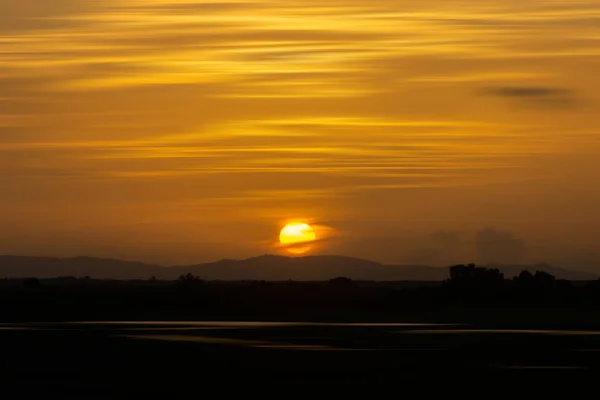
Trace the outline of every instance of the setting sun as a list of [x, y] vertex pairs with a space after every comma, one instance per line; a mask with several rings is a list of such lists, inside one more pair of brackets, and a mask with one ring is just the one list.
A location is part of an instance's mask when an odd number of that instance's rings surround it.
[[280, 240], [281, 244], [286, 245], [286, 250], [291, 253], [300, 254], [307, 252], [311, 248], [307, 244], [316, 240], [316, 236], [312, 227], [306, 223], [294, 222], [286, 225], [280, 232]]

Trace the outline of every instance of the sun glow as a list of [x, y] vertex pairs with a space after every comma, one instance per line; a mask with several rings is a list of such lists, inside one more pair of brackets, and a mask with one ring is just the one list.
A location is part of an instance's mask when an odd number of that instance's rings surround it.
[[310, 250], [311, 246], [309, 244], [316, 240], [316, 235], [312, 227], [306, 223], [298, 222], [288, 223], [280, 232], [280, 243], [285, 246], [286, 250], [290, 253], [295, 254], [303, 254]]

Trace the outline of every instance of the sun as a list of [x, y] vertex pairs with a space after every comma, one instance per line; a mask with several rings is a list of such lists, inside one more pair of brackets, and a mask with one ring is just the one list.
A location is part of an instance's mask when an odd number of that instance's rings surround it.
[[280, 232], [280, 243], [286, 246], [287, 251], [294, 254], [302, 254], [310, 250], [309, 243], [316, 241], [316, 235], [313, 229], [309, 224], [301, 222], [293, 222], [287, 224]]

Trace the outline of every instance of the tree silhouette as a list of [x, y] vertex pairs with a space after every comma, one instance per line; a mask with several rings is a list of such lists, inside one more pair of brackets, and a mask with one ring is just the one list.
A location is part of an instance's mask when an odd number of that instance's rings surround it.
[[193, 288], [201, 286], [204, 282], [205, 281], [199, 278], [199, 277], [194, 275], [190, 273], [187, 273], [187, 274], [179, 276], [179, 277], [175, 282], [176, 287], [183, 288]]
[[538, 288], [544, 288], [555, 287], [563, 281], [557, 280], [555, 276], [543, 271], [537, 271], [533, 274], [526, 270], [523, 270], [517, 277], [513, 278], [513, 282], [514, 282], [517, 288], [525, 289], [530, 290]]
[[353, 285], [353, 283], [352, 279], [345, 277], [335, 277], [337, 278], [330, 279], [328, 282], [329, 285], [335, 287], [348, 287]]
[[450, 278], [449, 283], [455, 286], [463, 287], [468, 286], [501, 286], [504, 282], [504, 275], [497, 269], [490, 269], [482, 267], [477, 267], [473, 264], [467, 265], [457, 265], [450, 268]]

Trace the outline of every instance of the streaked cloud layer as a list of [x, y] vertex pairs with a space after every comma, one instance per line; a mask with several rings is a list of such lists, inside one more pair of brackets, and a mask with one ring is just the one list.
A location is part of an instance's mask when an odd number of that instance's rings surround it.
[[[111, 252], [117, 236], [134, 238], [120, 250], [127, 257], [151, 257], [152, 240], [191, 244], [184, 258], [208, 258], [199, 243], [221, 242], [234, 256], [269, 252], [269, 241], [282, 221], [302, 217], [333, 226], [337, 241], [323, 244], [322, 252], [354, 252], [353, 241], [398, 238], [405, 232], [419, 234], [442, 229], [476, 230], [488, 225], [510, 230], [543, 244], [530, 257], [540, 259], [543, 249], [560, 247], [560, 257], [593, 248], [589, 234], [598, 231], [600, 191], [593, 186], [600, 151], [597, 92], [600, 87], [600, 5], [595, 1], [469, 1], [261, 0], [256, 1], [27, 0], [0, 3], [0, 185], [0, 218], [7, 222], [0, 237], [35, 236], [29, 245], [4, 244], [0, 251]], [[381, 259], [401, 261], [407, 244], [378, 253]], [[164, 260], [179, 260], [179, 250], [165, 250]], [[107, 249], [93, 247], [106, 239]], [[581, 231], [586, 238], [572, 239]]]

